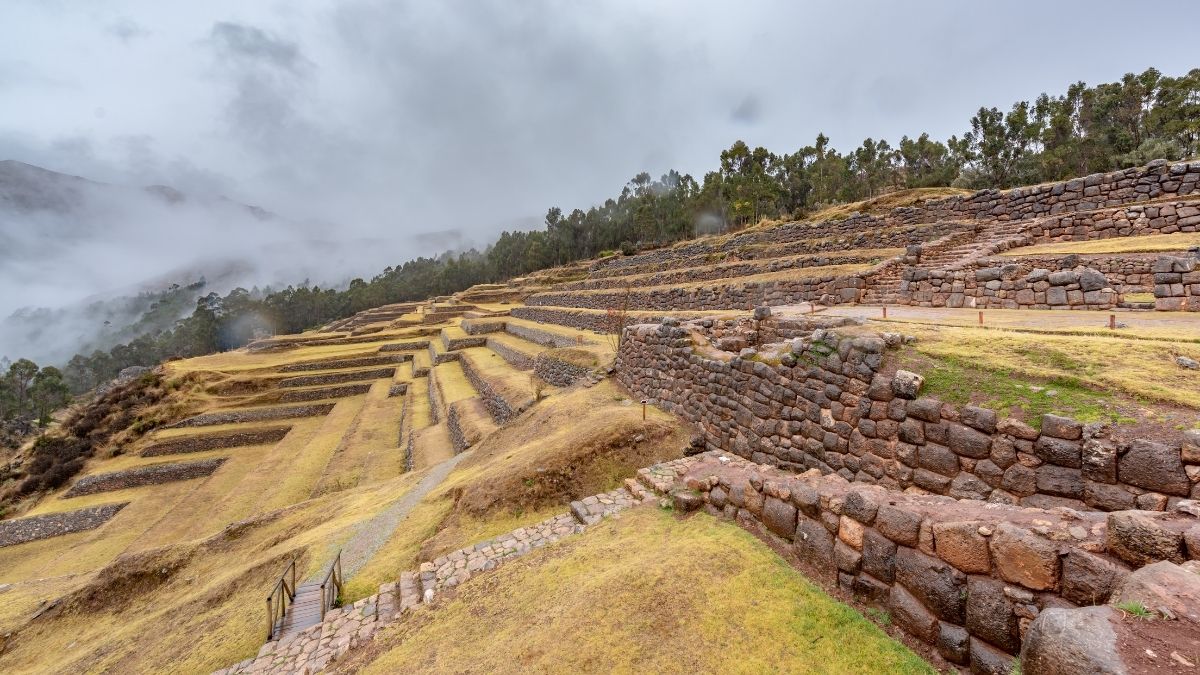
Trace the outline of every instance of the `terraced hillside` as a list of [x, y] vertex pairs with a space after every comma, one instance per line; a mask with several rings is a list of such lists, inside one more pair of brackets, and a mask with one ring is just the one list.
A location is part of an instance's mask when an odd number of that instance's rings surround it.
[[238, 351], [164, 363], [123, 411], [128, 430], [97, 440], [80, 472], [61, 485], [13, 503], [0, 529], [0, 670], [16, 672], [337, 672], [574, 670], [876, 672], [1192, 672], [1200, 652], [1200, 311], [1197, 242], [1200, 163], [1156, 163], [1138, 169], [1004, 192], [938, 195], [889, 210], [834, 212], [838, 218], [778, 224], [560, 268], [442, 298], [371, 309], [307, 333], [272, 337]]

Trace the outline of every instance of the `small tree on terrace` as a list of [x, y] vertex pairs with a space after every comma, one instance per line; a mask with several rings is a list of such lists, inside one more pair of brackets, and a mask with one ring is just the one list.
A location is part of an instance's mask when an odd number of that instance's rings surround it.
[[630, 324], [628, 315], [631, 293], [631, 286], [625, 286], [614, 301], [606, 310], [605, 323], [606, 336], [610, 346], [615, 352], [619, 352], [623, 339], [623, 330]]

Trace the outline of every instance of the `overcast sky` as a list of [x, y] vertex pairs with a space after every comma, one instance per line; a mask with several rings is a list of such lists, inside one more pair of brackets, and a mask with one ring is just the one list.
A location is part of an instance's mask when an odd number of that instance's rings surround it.
[[[817, 2], [433, 1], [316, 0], [165, 2], [161, 0], [5, 0], [0, 6], [0, 156], [105, 181], [134, 184], [166, 183], [187, 191], [220, 193], [292, 217], [336, 221], [348, 235], [394, 240], [397, 263], [414, 250], [403, 236], [458, 230], [481, 244], [521, 219], [540, 219], [548, 206], [585, 207], [613, 194], [641, 169], [659, 175], [671, 167], [699, 175], [716, 165], [718, 152], [739, 138], [778, 152], [793, 151], [824, 131], [844, 151], [868, 136], [897, 141], [902, 134], [960, 135], [979, 105], [1007, 106], [1045, 91], [1060, 92], [1072, 81], [1102, 82], [1151, 66], [1175, 75], [1200, 65], [1195, 41], [1177, 28], [1200, 25], [1200, 3], [1174, 3], [1149, 27], [1128, 2], [924, 2]], [[436, 234], [422, 239], [429, 247], [456, 242]]]

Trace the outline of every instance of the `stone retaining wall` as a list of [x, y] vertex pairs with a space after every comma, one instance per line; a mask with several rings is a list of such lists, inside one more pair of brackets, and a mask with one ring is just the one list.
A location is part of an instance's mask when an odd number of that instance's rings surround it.
[[24, 518], [0, 521], [0, 548], [94, 529], [104, 524], [130, 503], [123, 502], [86, 508], [74, 511], [41, 515]]
[[246, 431], [223, 432], [169, 439], [152, 444], [139, 453], [144, 457], [193, 453], [228, 448], [272, 444], [281, 440], [291, 430], [292, 426], [280, 426]]
[[210, 476], [228, 459], [223, 457], [191, 462], [171, 463], [146, 466], [115, 472], [86, 476], [77, 481], [62, 497], [69, 498], [129, 488], [160, 484]]
[[444, 348], [448, 351], [460, 350], [475, 347], [485, 346], [487, 339], [485, 335], [463, 337], [461, 338], [451, 338], [444, 330], [442, 336], [442, 341]]
[[[1072, 213], [1039, 219], [1033, 223], [1027, 231], [1039, 243], [1054, 241], [1076, 241], [1200, 231], [1200, 201], [1189, 200], [1158, 203], [1151, 205], [1134, 204], [1112, 209], [1104, 209], [1092, 212]], [[1193, 182], [1192, 192], [1200, 195]]]
[[462, 425], [462, 418], [460, 410], [461, 401], [448, 405], [446, 417], [449, 434], [455, 454], [459, 454], [471, 446]]
[[327, 359], [290, 364], [280, 368], [278, 372], [290, 372], [324, 370], [332, 370], [348, 368], [380, 366], [400, 363], [412, 357], [405, 355], [378, 355], [365, 357], [351, 358]]
[[539, 293], [526, 299], [527, 306], [571, 307], [601, 310], [628, 305], [639, 310], [660, 311], [699, 311], [725, 309], [748, 310], [761, 305], [776, 305], [803, 302], [818, 302], [822, 304], [836, 304], [858, 301], [867, 285], [866, 279], [878, 270], [872, 269], [849, 275], [827, 275], [798, 279], [740, 282], [736, 278], [715, 283], [711, 286], [664, 288], [655, 288], [647, 290], [629, 290], [627, 300], [625, 291], [561, 292]]
[[[660, 271], [632, 280], [634, 287], [659, 286], [738, 277], [796, 269], [877, 262], [879, 257], [868, 258], [861, 254], [850, 251], [816, 256], [810, 255], [787, 257], [774, 257], [780, 255], [778, 251], [772, 249], [764, 252], [773, 256], [762, 260], [750, 260], [717, 264], [698, 262], [696, 267]], [[591, 279], [555, 285], [555, 289], [561, 291], [572, 291], [622, 288], [632, 283], [624, 276], [610, 276], [597, 279]]]
[[389, 397], [403, 396], [407, 393], [409, 384], [406, 382], [402, 382], [398, 383], [393, 383], [389, 388]]
[[487, 347], [515, 368], [522, 370], [531, 370], [535, 367], [536, 356], [520, 351], [496, 340], [490, 339], [487, 342]]
[[303, 376], [288, 378], [281, 381], [278, 386], [286, 388], [345, 383], [388, 378], [394, 378], [396, 367], [368, 370]]
[[418, 341], [411, 341], [391, 343], [381, 346], [379, 352], [407, 351], [413, 351], [427, 349], [429, 345], [429, 340], [420, 340]]
[[853, 594], [859, 601], [884, 609], [900, 628], [937, 650], [946, 660], [980, 673], [1009, 673], [1031, 623], [1044, 610], [1103, 603], [1131, 570], [1164, 559], [1178, 564], [1200, 556], [1200, 534], [1200, 504], [1189, 501], [1182, 511], [1167, 513], [1123, 511], [1106, 514], [1062, 509], [1043, 510], [904, 493], [850, 483], [839, 476], [797, 476], [714, 452], [692, 465], [676, 491], [676, 504], [686, 509], [702, 505], [710, 513], [731, 519], [786, 543], [812, 574]]
[[436, 374], [432, 368], [428, 372], [427, 381], [429, 402], [429, 406], [432, 423], [436, 424], [441, 421], [446, 405]]
[[920, 377], [903, 371], [892, 377], [880, 374], [886, 341], [864, 331], [852, 334], [822, 328], [789, 344], [771, 346], [746, 359], [717, 349], [704, 338], [702, 325], [641, 325], [627, 328], [617, 360], [618, 380], [637, 396], [651, 399], [705, 430], [708, 447], [798, 472], [813, 468], [855, 481], [971, 499], [1042, 507], [1060, 505], [1081, 509], [1163, 509], [1182, 498], [1200, 498], [1200, 432], [1163, 431], [1179, 440], [1170, 444], [1116, 437], [1114, 429], [1046, 415], [1040, 431], [1016, 419], [1001, 419], [992, 411], [972, 406], [953, 406], [918, 394]]
[[504, 331], [506, 321], [502, 320], [490, 320], [482, 319], [464, 319], [460, 322], [460, 326], [464, 332], [470, 335], [479, 335], [487, 333]]
[[324, 403], [311, 405], [244, 410], [219, 411], [198, 415], [167, 426], [166, 428], [179, 428], [253, 422], [270, 421], [328, 415], [336, 403]]
[[537, 376], [552, 386], [567, 387], [588, 376], [591, 371], [587, 368], [555, 357], [550, 353], [542, 353], [537, 356], [534, 372]]
[[1154, 281], [1155, 309], [1162, 311], [1200, 311], [1200, 273], [1197, 269], [1197, 257], [1175, 257], [1165, 256], [1157, 259], [1153, 265]]
[[900, 291], [907, 304], [930, 307], [969, 307], [988, 309], [1109, 310], [1121, 302], [1121, 295], [1115, 291], [1113, 282], [1102, 272], [1091, 267], [1080, 266], [1068, 271], [1034, 267], [1029, 261], [1011, 261], [996, 267], [997, 260], [976, 262], [957, 270], [909, 268], [903, 272]]
[[1082, 267], [1098, 271], [1104, 275], [1113, 289], [1121, 293], [1140, 292], [1150, 292], [1153, 287], [1153, 266], [1156, 255], [1147, 253], [1139, 254], [1127, 254], [1046, 255], [1035, 255], [991, 258], [976, 265], [976, 269], [986, 267], [1002, 268], [1009, 264], [1017, 264], [1021, 266], [1022, 274], [1026, 274], [1034, 269], [1059, 270], [1073, 259], [1078, 261], [1078, 265], [1071, 265], [1072, 269]]
[[489, 414], [496, 423], [502, 425], [512, 420], [524, 408], [520, 407], [514, 409], [504, 397], [499, 394], [487, 379], [480, 374], [471, 360], [464, 355], [460, 360], [460, 364], [467, 379], [477, 392]]
[[[557, 348], [577, 346], [581, 343], [578, 339], [555, 332], [536, 328], [508, 323], [505, 328], [505, 332], [546, 347]], [[517, 318], [530, 318], [523, 315]]]
[[338, 398], [342, 398], [366, 394], [373, 385], [369, 384], [351, 384], [308, 390], [293, 390], [281, 392], [278, 401], [282, 403], [293, 403]]

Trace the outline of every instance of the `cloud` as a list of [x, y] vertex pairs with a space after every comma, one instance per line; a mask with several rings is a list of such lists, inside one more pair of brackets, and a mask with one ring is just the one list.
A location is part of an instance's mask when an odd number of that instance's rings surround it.
[[733, 121], [745, 124], [753, 124], [759, 121], [761, 114], [761, 105], [757, 96], [749, 95], [742, 99], [740, 103], [732, 110], [730, 114]]
[[106, 32], [126, 44], [138, 39], [150, 35], [150, 31], [128, 17], [123, 17], [111, 23], [105, 28]]
[[213, 24], [210, 37], [218, 52], [242, 65], [252, 62], [265, 65], [299, 74], [312, 65], [301, 53], [296, 44], [272, 35], [256, 27], [225, 21], [220, 21]]

